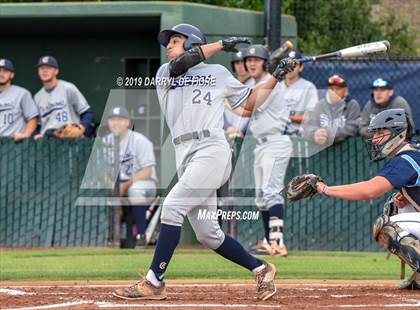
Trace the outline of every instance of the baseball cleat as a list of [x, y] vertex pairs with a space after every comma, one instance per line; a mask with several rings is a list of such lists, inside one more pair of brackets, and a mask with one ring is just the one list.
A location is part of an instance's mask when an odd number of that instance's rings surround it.
[[271, 256], [273, 256], [276, 254], [276, 250], [272, 248], [270, 244], [264, 239], [265, 240], [259, 240], [257, 246], [257, 250], [258, 254], [267, 254]]
[[276, 273], [276, 269], [274, 265], [263, 261], [265, 268], [259, 272], [255, 274], [257, 285], [256, 289], [257, 299], [263, 300], [263, 301], [268, 299], [273, 296], [276, 292], [277, 290], [274, 282], [274, 278]]
[[276, 255], [280, 256], [284, 256], [283, 257], [288, 255], [288, 252], [286, 247], [283, 243], [283, 245], [280, 245], [276, 242], [278, 241], [271, 241], [270, 244], [271, 248], [276, 251]]
[[166, 284], [162, 283], [162, 287], [156, 287], [149, 281], [145, 277], [143, 279], [131, 286], [124, 288], [118, 289], [113, 292], [113, 296], [123, 299], [130, 300], [157, 300], [166, 299], [167, 295], [166, 294], [166, 290], [165, 285]]
[[400, 284], [399, 287], [401, 289], [407, 289], [416, 290], [420, 290], [420, 272], [413, 272], [412, 276], [403, 280]]

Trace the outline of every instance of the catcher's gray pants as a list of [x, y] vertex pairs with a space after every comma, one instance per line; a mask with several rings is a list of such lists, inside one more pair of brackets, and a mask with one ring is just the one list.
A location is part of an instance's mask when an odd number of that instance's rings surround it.
[[223, 243], [225, 236], [218, 223], [217, 218], [209, 219], [199, 219], [198, 214], [203, 211], [216, 212], [217, 208], [217, 203], [216, 190], [227, 181], [230, 174], [231, 166], [231, 150], [225, 138], [223, 130], [216, 130], [211, 130], [211, 136], [200, 140], [192, 140], [175, 145], [179, 180], [169, 193], [163, 204], [161, 218], [161, 222], [170, 225], [181, 226], [185, 216], [187, 216], [199, 242], [211, 249], [216, 249]]
[[265, 143], [261, 139], [257, 139], [257, 145], [254, 151], [254, 170], [256, 198], [255, 202], [260, 211], [266, 211], [273, 206], [277, 204], [284, 204], [284, 199], [281, 193], [284, 187], [284, 181], [288, 164], [293, 150], [292, 143], [289, 136], [283, 135], [277, 136], [268, 136]]

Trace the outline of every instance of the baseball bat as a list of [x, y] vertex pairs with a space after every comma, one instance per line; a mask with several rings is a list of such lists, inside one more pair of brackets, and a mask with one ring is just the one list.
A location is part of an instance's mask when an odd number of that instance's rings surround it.
[[292, 42], [288, 40], [284, 42], [279, 48], [272, 52], [271, 57], [270, 55], [270, 60], [279, 59], [281, 59], [284, 53], [288, 50], [293, 48], [294, 47]]
[[364, 56], [375, 53], [388, 51], [390, 48], [390, 44], [388, 40], [379, 41], [368, 43], [350, 47], [333, 52], [325, 54], [314, 56], [306, 56], [300, 59], [298, 59], [299, 63], [313, 62], [320, 59], [341, 58], [346, 58], [353, 57]]

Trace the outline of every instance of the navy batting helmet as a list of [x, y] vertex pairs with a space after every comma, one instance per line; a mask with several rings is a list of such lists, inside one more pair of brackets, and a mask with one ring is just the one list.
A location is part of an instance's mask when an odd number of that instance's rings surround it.
[[234, 62], [241, 61], [243, 61], [243, 57], [246, 51], [246, 48], [241, 48], [243, 49], [239, 49], [238, 52], [232, 53], [231, 58], [231, 62], [232, 70], [235, 71], [234, 64]]
[[245, 68], [248, 71], [246, 64], [246, 60], [247, 58], [252, 57], [260, 58], [264, 60], [264, 70], [268, 70], [269, 60], [269, 53], [268, 49], [264, 46], [259, 44], [255, 44], [248, 47], [245, 52], [243, 57]]
[[189, 24], [179, 24], [169, 29], [165, 29], [161, 31], [158, 35], [158, 39], [159, 43], [165, 47], [167, 47], [171, 36], [175, 34], [180, 34], [188, 39], [184, 42], [184, 49], [187, 50], [191, 49], [193, 45], [202, 45], [207, 43], [206, 39], [204, 35], [199, 28]]

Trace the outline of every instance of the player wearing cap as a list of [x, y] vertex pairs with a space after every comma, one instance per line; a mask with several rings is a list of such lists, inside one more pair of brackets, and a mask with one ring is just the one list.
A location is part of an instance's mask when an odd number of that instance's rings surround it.
[[372, 93], [371, 98], [366, 104], [361, 114], [361, 118], [360, 125], [359, 134], [364, 137], [368, 138], [370, 134], [368, 130], [369, 124], [372, 118], [377, 114], [382, 111], [389, 109], [401, 108], [405, 110], [408, 114], [409, 124], [410, 128], [407, 134], [408, 139], [412, 137], [415, 133], [415, 127], [413, 119], [412, 114], [411, 108], [407, 101], [401, 96], [396, 95], [392, 83], [388, 80], [382, 78], [378, 78], [372, 82], [370, 89], [372, 89]]
[[120, 188], [119, 193], [121, 197], [127, 196], [132, 207], [133, 213], [138, 234], [138, 238], [140, 242], [144, 242], [145, 238], [146, 224], [146, 211], [151, 198], [155, 197], [157, 177], [155, 168], [156, 164], [152, 142], [140, 133], [130, 130], [130, 117], [126, 107], [113, 107], [110, 112], [107, 119], [108, 127], [111, 133], [103, 139], [110, 141], [115, 134], [119, 136], [120, 165], [119, 174]]
[[41, 121], [41, 129], [40, 134], [35, 138], [41, 138], [44, 136], [57, 136], [57, 132], [63, 125], [70, 124], [78, 124], [82, 130], [83, 136], [91, 136], [93, 127], [92, 125], [93, 113], [85, 98], [76, 86], [71, 83], [58, 78], [59, 72], [59, 68], [57, 60], [52, 56], [42, 56], [37, 63], [38, 74], [43, 86], [34, 96], [35, 101], [40, 111]]
[[358, 102], [349, 96], [349, 89], [346, 80], [342, 77], [338, 75], [329, 76], [327, 84], [328, 86], [326, 96], [319, 101], [307, 121], [303, 126], [305, 139], [312, 141], [320, 145], [329, 145], [342, 141], [348, 137], [357, 135], [360, 113], [360, 107]]
[[39, 113], [35, 104], [29, 91], [22, 87], [16, 85], [12, 85], [12, 81], [15, 75], [15, 69], [11, 60], [7, 59], [0, 59], [0, 137], [12, 137], [17, 141], [25, 139], [31, 136], [37, 127]]
[[[304, 64], [298, 64], [293, 71], [287, 74], [285, 80], [279, 83], [279, 89], [282, 94], [281, 98], [282, 104], [287, 107], [289, 118], [289, 122], [286, 128], [285, 133], [292, 136], [301, 136], [303, 131], [301, 124], [307, 114], [313, 110], [317, 102], [319, 101], [317, 89], [313, 83], [301, 77], [301, 74], [304, 69]], [[284, 57], [288, 58], [297, 59], [302, 58], [301, 53], [295, 49], [292, 49], [285, 53]]]

